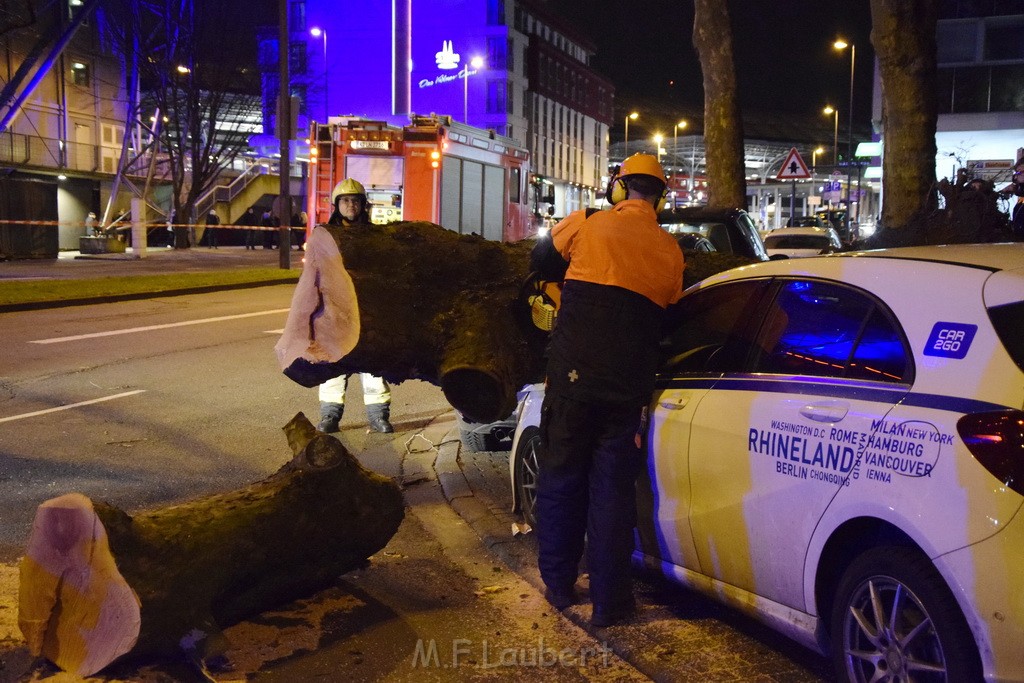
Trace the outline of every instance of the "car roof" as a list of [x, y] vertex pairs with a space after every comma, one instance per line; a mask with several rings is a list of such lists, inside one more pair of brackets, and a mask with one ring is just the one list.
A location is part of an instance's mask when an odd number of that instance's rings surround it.
[[907, 247], [839, 253], [791, 260], [787, 259], [756, 263], [731, 269], [712, 276], [698, 283], [695, 287], [701, 287], [719, 282], [750, 277], [781, 276], [797, 274], [803, 276], [841, 277], [846, 272], [857, 272], [857, 262], [878, 264], [882, 260], [923, 261], [991, 271], [1013, 271], [1015, 277], [1024, 277], [1024, 243], [1000, 243], [996, 244], [972, 244]]
[[696, 206], [662, 210], [658, 215], [659, 224], [697, 220], [720, 220], [733, 217], [746, 212], [742, 209], [736, 208], [717, 208], [705, 206]]
[[778, 228], [772, 231], [765, 237], [780, 236], [787, 236], [798, 235], [828, 237], [835, 231], [832, 228], [823, 226], [793, 226]]

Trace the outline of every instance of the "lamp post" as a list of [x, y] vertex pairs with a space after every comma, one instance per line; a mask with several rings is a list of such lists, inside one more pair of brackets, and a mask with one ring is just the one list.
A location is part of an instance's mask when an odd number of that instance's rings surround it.
[[475, 56], [466, 63], [464, 70], [464, 123], [468, 124], [468, 86], [469, 76], [473, 73], [469, 70], [471, 66], [475, 69], [478, 69], [483, 66], [484, 62], [483, 57]]
[[639, 116], [638, 112], [633, 111], [625, 117], [625, 129], [624, 152], [624, 158], [628, 158], [628, 140], [629, 120], [636, 120]]
[[855, 44], [847, 42], [839, 38], [832, 44], [835, 49], [841, 51], [847, 47], [850, 47], [850, 72], [849, 95], [848, 106], [849, 110], [848, 119], [848, 137], [847, 154], [848, 178], [847, 182], [848, 192], [848, 198], [845, 225], [849, 234], [849, 222], [851, 218], [852, 199], [850, 196], [850, 189], [852, 189], [852, 173], [850, 165], [853, 161], [852, 140], [853, 101], [854, 93], [855, 55]]
[[834, 115], [834, 132], [833, 155], [833, 165], [838, 165], [837, 151], [838, 129], [838, 110], [829, 105], [827, 105], [823, 110], [824, 115]]
[[[686, 120], [679, 120], [673, 128], [673, 156], [676, 161], [676, 165], [678, 165], [678, 130], [681, 128], [685, 129], [688, 124]], [[675, 174], [673, 171], [673, 186], [675, 179]]]
[[820, 146], [812, 151], [812, 175], [816, 167], [816, 162], [817, 156], [825, 151], [823, 147]]
[[653, 140], [656, 146], [656, 155], [660, 166], [661, 160], [662, 149], [661, 144], [665, 138], [659, 132], [653, 136]]
[[329, 115], [329, 105], [328, 88], [329, 84], [327, 52], [327, 31], [318, 27], [311, 27], [310, 34], [315, 38], [322, 37], [323, 43], [323, 61], [324, 83], [324, 124], [328, 123]]

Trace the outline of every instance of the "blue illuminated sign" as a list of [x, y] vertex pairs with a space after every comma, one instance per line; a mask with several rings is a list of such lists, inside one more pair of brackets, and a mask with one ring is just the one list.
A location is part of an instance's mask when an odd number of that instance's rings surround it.
[[949, 322], [938, 322], [934, 325], [925, 347], [923, 354], [929, 356], [934, 356], [957, 359], [961, 359], [966, 356], [978, 328], [974, 325]]

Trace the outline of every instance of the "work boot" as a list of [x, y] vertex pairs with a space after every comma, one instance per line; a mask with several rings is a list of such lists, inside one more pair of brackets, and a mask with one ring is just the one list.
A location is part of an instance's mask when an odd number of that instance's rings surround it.
[[371, 430], [381, 433], [391, 433], [395, 430], [389, 421], [390, 413], [390, 406], [385, 404], [372, 404], [366, 406], [367, 411], [368, 423]]
[[320, 421], [316, 428], [323, 433], [335, 433], [339, 431], [339, 424], [342, 417], [344, 408], [343, 404], [326, 402], [320, 402]]

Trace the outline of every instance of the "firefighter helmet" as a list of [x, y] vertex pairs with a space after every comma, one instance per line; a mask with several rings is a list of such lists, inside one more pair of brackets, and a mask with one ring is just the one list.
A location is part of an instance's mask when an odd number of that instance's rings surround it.
[[336, 206], [338, 198], [342, 196], [351, 196], [353, 195], [362, 196], [365, 202], [366, 196], [366, 191], [362, 184], [351, 178], [346, 178], [336, 184], [332, 192], [331, 199], [333, 206]]
[[627, 195], [627, 187], [623, 179], [629, 176], [638, 175], [648, 176], [659, 181], [663, 188], [662, 199], [658, 206], [658, 211], [662, 208], [667, 190], [667, 179], [660, 164], [655, 156], [644, 153], [636, 153], [625, 159], [610, 181], [606, 194], [607, 200], [613, 205], [625, 199]]
[[618, 178], [639, 174], [652, 176], [660, 180], [662, 183], [667, 184], [667, 180], [663, 170], [657, 158], [651, 154], [641, 153], [636, 153], [625, 159], [620, 168], [618, 174]]

